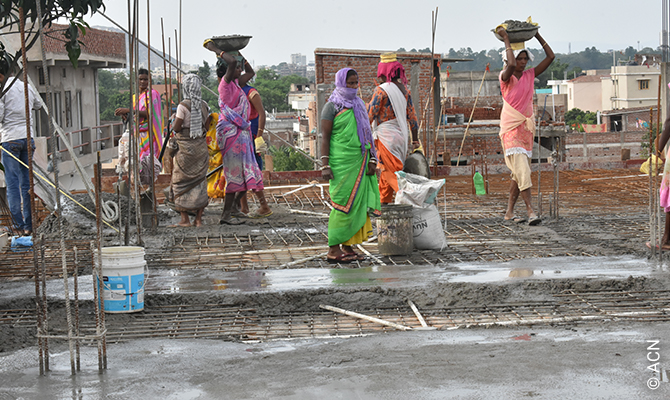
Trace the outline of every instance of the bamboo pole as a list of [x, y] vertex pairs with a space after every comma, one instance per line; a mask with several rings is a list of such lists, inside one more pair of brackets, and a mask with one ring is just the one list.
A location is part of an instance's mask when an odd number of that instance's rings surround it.
[[356, 318], [363, 319], [372, 322], [387, 326], [392, 327], [399, 330], [412, 330], [412, 328], [410, 327], [377, 318], [354, 312], [331, 306], [325, 305], [319, 305], [320, 308], [335, 312], [346, 315]]

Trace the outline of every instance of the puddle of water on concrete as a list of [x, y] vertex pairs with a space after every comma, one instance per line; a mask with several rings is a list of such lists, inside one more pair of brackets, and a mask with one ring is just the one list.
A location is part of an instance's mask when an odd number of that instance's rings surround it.
[[401, 287], [423, 285], [427, 282], [503, 283], [523, 279], [609, 278], [625, 278], [629, 276], [645, 276], [653, 274], [657, 266], [644, 260], [630, 257], [557, 257], [552, 258], [515, 260], [511, 262], [495, 264], [487, 263], [467, 263], [443, 265], [402, 265], [385, 266], [377, 265], [360, 268], [336, 269], [307, 268], [301, 269], [269, 270], [247, 270], [230, 272], [216, 271], [196, 271], [162, 270], [153, 271], [151, 277], [147, 281], [147, 292], [171, 293], [216, 290], [228, 290], [244, 292], [265, 291], [277, 291], [349, 286], [368, 286]]
[[488, 283], [510, 281], [518, 279], [557, 279], [580, 278], [624, 278], [630, 276], [647, 276], [653, 273], [656, 265], [645, 260], [631, 257], [556, 257], [552, 258], [530, 259], [516, 260], [504, 263], [492, 265], [487, 263], [467, 263], [453, 265], [462, 272], [449, 280], [455, 282], [482, 283]]

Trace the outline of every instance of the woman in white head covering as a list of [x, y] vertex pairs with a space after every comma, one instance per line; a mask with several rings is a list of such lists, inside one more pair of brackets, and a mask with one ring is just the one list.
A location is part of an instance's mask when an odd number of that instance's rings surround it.
[[208, 203], [206, 175], [209, 163], [208, 159], [209, 154], [205, 136], [206, 130], [210, 123], [208, 106], [201, 98], [201, 85], [200, 78], [195, 74], [184, 75], [182, 85], [185, 99], [178, 105], [173, 128], [175, 135], [170, 141], [170, 156], [174, 157], [174, 165], [169, 190], [166, 201], [174, 210], [180, 212], [181, 220], [177, 225], [183, 227], [190, 226], [189, 213], [195, 213], [194, 226], [202, 226], [201, 218], [204, 210]]
[[503, 108], [501, 114], [501, 129], [500, 134], [506, 165], [511, 169], [511, 183], [507, 209], [504, 217], [505, 221], [526, 222], [526, 218], [514, 217], [514, 206], [520, 194], [525, 203], [528, 219], [530, 225], [537, 225], [542, 221], [533, 210], [531, 200], [531, 179], [530, 160], [532, 156], [535, 128], [535, 121], [533, 107], [534, 79], [547, 69], [554, 59], [554, 54], [552, 50], [538, 32], [535, 36], [542, 46], [546, 56], [535, 68], [526, 69], [528, 61], [533, 59], [532, 55], [523, 45], [511, 44], [507, 33], [503, 27], [499, 27], [496, 32], [502, 37], [505, 44], [505, 50], [503, 54], [504, 67], [499, 77], [503, 99]]

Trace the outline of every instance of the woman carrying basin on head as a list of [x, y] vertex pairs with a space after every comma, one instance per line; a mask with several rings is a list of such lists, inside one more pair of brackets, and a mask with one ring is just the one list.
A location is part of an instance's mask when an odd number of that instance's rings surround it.
[[372, 227], [368, 211], [380, 216], [381, 205], [378, 185], [375, 173], [377, 161], [374, 143], [365, 104], [357, 95], [358, 85], [358, 76], [355, 70], [347, 67], [338, 71], [336, 75], [336, 87], [322, 111], [321, 127], [323, 140], [321, 149], [322, 177], [330, 181], [330, 194], [333, 208], [330, 214], [328, 225], [328, 234], [329, 250], [327, 257], [328, 263], [349, 263], [356, 260], [361, 260], [365, 257], [354, 252], [352, 245], [362, 243], [372, 235]]
[[505, 221], [524, 222], [526, 219], [514, 217], [514, 206], [520, 194], [525, 204], [530, 225], [537, 225], [542, 221], [532, 208], [530, 187], [532, 187], [530, 162], [532, 155], [535, 130], [535, 121], [533, 107], [534, 79], [548, 68], [554, 58], [554, 53], [538, 32], [535, 36], [544, 49], [546, 56], [535, 68], [526, 69], [527, 63], [533, 59], [533, 55], [521, 44], [520, 49], [513, 49], [510, 40], [508, 35], [503, 27], [498, 27], [497, 32], [503, 39], [506, 48], [503, 54], [503, 69], [499, 77], [503, 99], [503, 106], [500, 125], [500, 135], [506, 164], [511, 171], [511, 182], [506, 213], [504, 217]]
[[219, 85], [219, 104], [220, 110], [219, 121], [217, 125], [217, 142], [221, 150], [223, 167], [226, 180], [226, 193], [224, 201], [224, 207], [220, 220], [221, 224], [239, 225], [243, 221], [233, 216], [234, 206], [245, 192], [249, 190], [253, 190], [261, 204], [254, 217], [260, 218], [270, 216], [272, 212], [265, 199], [262, 174], [255, 159], [252, 143], [249, 118], [250, 112], [250, 104], [238, 81], [241, 76], [244, 59], [238, 52], [226, 52], [219, 50], [212, 41], [208, 40], [204, 44], [206, 48], [218, 54], [222, 65], [216, 70], [224, 70]]

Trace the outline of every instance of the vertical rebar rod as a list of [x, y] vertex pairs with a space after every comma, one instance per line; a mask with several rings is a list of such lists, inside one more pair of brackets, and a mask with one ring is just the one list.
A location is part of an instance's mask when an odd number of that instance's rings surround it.
[[180, 73], [179, 72], [178, 89], [178, 99], [180, 104], [182, 98], [181, 76], [182, 66], [182, 57], [183, 59], [182, 52], [182, 35], [181, 37], [182, 31], [182, 0], [180, 0], [179, 3], [179, 60], [178, 64]]
[[93, 282], [94, 298], [94, 306], [96, 329], [96, 335], [98, 355], [98, 365], [99, 373], [101, 373], [103, 369], [102, 352], [102, 343], [101, 336], [102, 332], [100, 316], [101, 310], [105, 304], [101, 304], [102, 298], [100, 291], [100, 282], [102, 278], [97, 267], [101, 261], [96, 248], [95, 241], [90, 241], [90, 245]]
[[[42, 272], [40, 277], [41, 281], [41, 300], [42, 308], [41, 306], [42, 313], [41, 317], [43, 322], [42, 321], [42, 326], [43, 334], [46, 336], [48, 335], [48, 307], [46, 291], [46, 278], [47, 272], [46, 263], [42, 263], [41, 268], [42, 268]], [[49, 343], [48, 338], [44, 336], [43, 340], [45, 359], [45, 372], [50, 370]], [[46, 244], [44, 242], [44, 247]]]
[[[32, 230], [37, 218], [34, 205], [34, 187], [32, 161], [32, 145], [30, 117], [29, 95], [27, 70], [28, 66], [26, 54], [25, 37], [25, 20], [23, 7], [19, 7], [20, 28], [22, 61], [25, 106], [26, 124], [26, 143], [28, 158], [28, 162], [30, 189], [30, 202], [31, 222], [33, 226], [29, 227]], [[38, 334], [44, 327], [46, 320], [45, 312], [46, 308], [46, 303], [41, 304], [43, 297], [40, 297], [39, 272], [38, 254], [33, 246], [33, 260], [35, 273], [36, 291], [36, 311], [38, 315]], [[48, 346], [46, 338], [38, 339], [39, 351], [39, 362], [40, 376], [49, 370], [48, 359]], [[39, 32], [41, 33], [41, 19], [40, 6], [38, 3], [38, 11], [40, 26]], [[41, 236], [39, 241], [40, 247], [43, 251], [43, 237]], [[43, 42], [40, 43], [43, 50]], [[44, 74], [48, 75], [45, 69]], [[58, 198], [58, 191], [55, 196]]]
[[[68, 276], [68, 270], [67, 266], [65, 248], [61, 247], [62, 257], [62, 267], [63, 275], [64, 293], [64, 297], [66, 312], [67, 331], [68, 339], [68, 344], [70, 356], [71, 375], [76, 375], [75, 354], [73, 335], [73, 328], [71, 310]], [[64, 243], [63, 237], [60, 241]]]
[[176, 104], [179, 104], [181, 101], [181, 71], [182, 67], [181, 62], [181, 53], [180, 42], [178, 39], [178, 33], [175, 28], [175, 56], [177, 63], [178, 68], [176, 72], [177, 78], [177, 100]]
[[80, 342], [79, 338], [80, 334], [80, 322], [78, 286], [79, 264], [78, 252], [78, 248], [75, 246], [73, 249], [73, 257], [74, 265], [73, 278], [74, 302], [75, 324], [74, 328], [75, 330], [75, 337], [77, 338], [75, 341], [76, 365], [76, 370], [79, 371], [81, 370], [80, 365]]
[[560, 138], [556, 137], [554, 141], [555, 145], [555, 150], [556, 158], [554, 161], [554, 192], [553, 205], [555, 220], [559, 220], [559, 186], [560, 172], [558, 163], [560, 159]]
[[[102, 214], [101, 210], [102, 204], [101, 194], [102, 188], [102, 167], [100, 151], [97, 151], [97, 162], [95, 166], [96, 174], [95, 178], [96, 194], [96, 212], [97, 242], [98, 264], [97, 263], [98, 271], [98, 276], [102, 276], [101, 264], [102, 262], [101, 250], [102, 246]], [[103, 369], [107, 369], [106, 344], [106, 338], [104, 333], [105, 327], [105, 321], [104, 308], [103, 306], [100, 315], [100, 325], [103, 333], [102, 342], [102, 353]], [[101, 287], [99, 287], [98, 292], [101, 293]], [[100, 278], [99, 285], [103, 281]]]
[[649, 169], [648, 174], [649, 180], [648, 184], [649, 196], [649, 218], [650, 240], [650, 249], [652, 258], [656, 258], [656, 237], [654, 211], [655, 211], [655, 199], [656, 195], [654, 191], [653, 169], [654, 171], [655, 166], [652, 149], [653, 151], [653, 108], [650, 107], [649, 141]]
[[[149, 145], [151, 157], [151, 169], [150, 198], [152, 202], [151, 226], [153, 230], [157, 225], [157, 211], [155, 187], [155, 182], [154, 153], [154, 138], [155, 134], [153, 131], [154, 126], [153, 123], [156, 117], [154, 114], [152, 81], [151, 64], [151, 50], [150, 17], [150, 0], [146, 1], [147, 8], [147, 68], [149, 72], [148, 79], [148, 96], [144, 97], [147, 101], [148, 125]], [[161, 135], [162, 131], [157, 133]], [[160, 146], [160, 142], [156, 144]]]
[[[143, 246], [142, 233], [142, 217], [140, 197], [139, 162], [140, 139], [139, 124], [139, 112], [135, 114], [135, 125], [137, 128], [137, 135], [135, 147], [135, 155], [134, 159], [135, 163], [135, 168], [133, 169], [134, 183], [133, 187], [134, 191], [135, 203], [137, 238], [136, 242], [139, 246]], [[134, 30], [134, 45], [135, 59], [134, 57], [136, 75], [139, 70], [139, 42], [138, 38], [139, 32], [139, 0], [134, 0], [133, 28]], [[139, 99], [140, 95], [139, 90], [139, 83], [137, 77], [135, 75], [135, 91], [134, 91], [137, 101], [137, 105], [139, 109]]]
[[[27, 52], [25, 40], [25, 20], [23, 7], [19, 7], [20, 19], [20, 25], [21, 47], [23, 71], [24, 100], [26, 124], [26, 141], [28, 164], [30, 190], [29, 188], [30, 201], [31, 225], [29, 228], [32, 232], [37, 216], [35, 206], [34, 175], [32, 160], [33, 160], [32, 136], [31, 127], [31, 115], [32, 111], [30, 108], [28, 78], [28, 71]], [[33, 251], [33, 262], [38, 266], [37, 254]]]
[[[41, 298], [40, 287], [40, 273], [38, 265], [34, 265], [35, 293], [35, 299], [37, 323], [38, 343], [38, 349], [39, 367], [40, 375], [44, 375], [45, 371], [44, 364], [44, 344], [45, 338], [41, 337], [43, 334], [43, 318]], [[41, 240], [40, 243], [44, 243]], [[32, 251], [35, 251], [34, 247]]]
[[[658, 253], [659, 261], [661, 261], [663, 252], [663, 247], [662, 238], [660, 237], [661, 227], [660, 220], [661, 222], [660, 201], [660, 193], [657, 189], [657, 178], [654, 178], [654, 197], [655, 219], [655, 223], [656, 225], [655, 230], [657, 233], [659, 244]], [[654, 142], [654, 154], [659, 154], [664, 149], [659, 149], [658, 146], [660, 140], [661, 126], [660, 118], [661, 114], [661, 96], [662, 80], [660, 76], [659, 77], [658, 88], [656, 126], [656, 130]]]
[[129, 235], [130, 221], [132, 216], [131, 195], [131, 175], [133, 170], [134, 158], [134, 112], [134, 105], [132, 99], [134, 76], [134, 70], [133, 66], [134, 58], [134, 43], [133, 30], [131, 18], [131, 4], [130, 0], [127, 0], [128, 16], [128, 40], [129, 66], [129, 84], [130, 88], [129, 92], [131, 97], [131, 106], [129, 109], [129, 114], [127, 117], [127, 125], [129, 128], [128, 154], [129, 158], [129, 166], [127, 174], [128, 180], [128, 186], [126, 195], [128, 210], [128, 214], [125, 225], [124, 236], [124, 243], [127, 247], [129, 244]]

